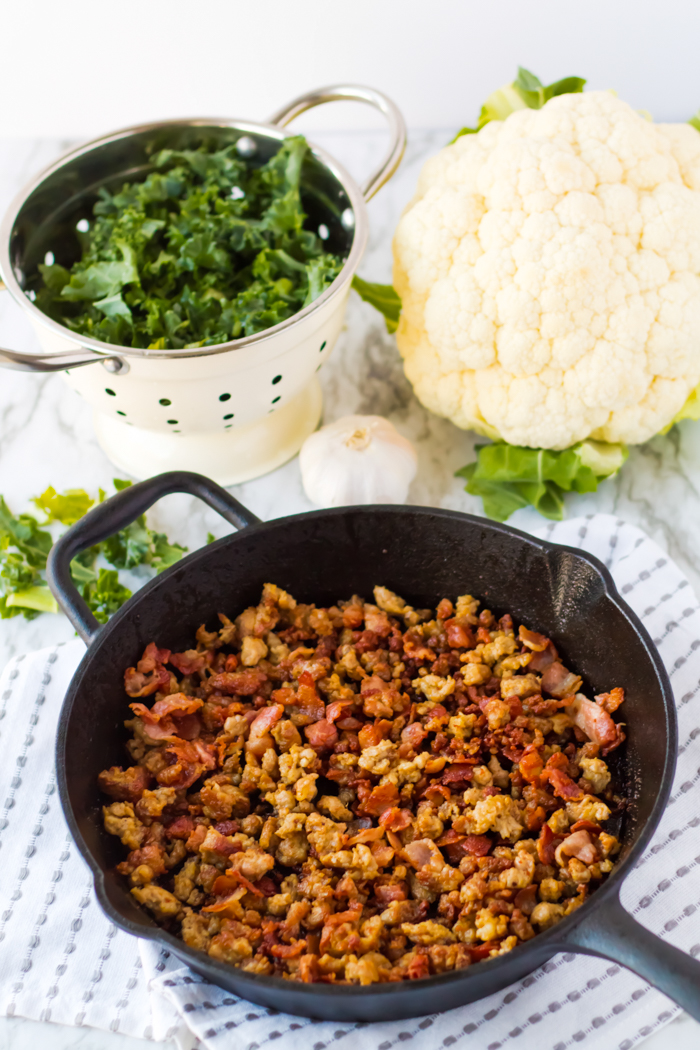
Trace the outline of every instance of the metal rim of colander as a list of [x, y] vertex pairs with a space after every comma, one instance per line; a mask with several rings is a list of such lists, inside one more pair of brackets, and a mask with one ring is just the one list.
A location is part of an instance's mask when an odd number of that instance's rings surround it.
[[171, 127], [221, 127], [232, 128], [244, 134], [260, 134], [282, 141], [294, 133], [278, 125], [224, 118], [184, 118], [127, 127], [90, 140], [64, 153], [25, 185], [9, 206], [0, 224], [0, 277], [16, 302], [39, 324], [79, 347], [93, 350], [100, 355], [154, 359], [179, 359], [214, 355], [254, 346], [302, 323], [313, 313], [344, 292], [352, 278], [365, 249], [368, 236], [368, 220], [365, 201], [359, 188], [347, 171], [324, 150], [308, 140], [312, 153], [338, 180], [347, 194], [354, 214], [354, 233], [350, 251], [339, 274], [328, 288], [312, 303], [278, 324], [253, 335], [205, 347], [175, 350], [162, 350], [128, 347], [104, 342], [75, 333], [52, 319], [32, 303], [16, 279], [10, 256], [11, 237], [17, 217], [25, 203], [44, 181], [70, 162], [101, 146], [145, 132], [154, 132]]

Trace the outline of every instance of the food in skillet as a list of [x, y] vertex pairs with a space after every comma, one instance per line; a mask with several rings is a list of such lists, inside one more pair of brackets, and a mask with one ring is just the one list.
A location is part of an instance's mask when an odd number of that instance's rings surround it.
[[117, 870], [128, 878], [133, 896], [190, 946], [245, 970], [297, 980], [360, 983], [403, 980], [451, 970], [509, 951], [572, 913], [611, 870], [619, 841], [602, 826], [623, 801], [614, 795], [605, 757], [625, 740], [622, 728], [611, 716], [625, 697], [619, 686], [591, 700], [581, 694], [582, 679], [562, 665], [552, 641], [503, 615], [499, 620], [469, 595], [440, 601], [436, 611], [414, 609], [385, 587], [375, 587], [373, 605], [356, 596], [325, 609], [300, 603], [275, 585], [265, 584], [260, 604], [214, 630], [199, 627], [195, 648], [176, 654], [150, 643], [139, 663], [125, 672], [126, 691], [133, 700], [128, 748], [134, 765], [100, 773], [100, 788], [114, 800], [104, 808], [104, 824], [130, 851]]
[[142, 183], [125, 183], [116, 194], [101, 188], [92, 221], [78, 223], [83, 255], [69, 270], [55, 263], [39, 266], [42, 278], [34, 290], [36, 305], [55, 320], [76, 332], [116, 345], [157, 349], [176, 349], [206, 346], [257, 333], [281, 322], [317, 299], [339, 273], [344, 260], [326, 251], [318, 233], [304, 228], [306, 217], [301, 200], [301, 169], [310, 149], [303, 135], [287, 138], [275, 155], [263, 166], [256, 165], [233, 144], [213, 151], [205, 145], [195, 150], [161, 150], [153, 159], [154, 169]]

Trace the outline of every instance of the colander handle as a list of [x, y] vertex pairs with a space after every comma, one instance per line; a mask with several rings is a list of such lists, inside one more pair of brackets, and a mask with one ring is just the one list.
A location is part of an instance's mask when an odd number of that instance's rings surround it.
[[390, 135], [390, 147], [379, 167], [360, 189], [366, 201], [370, 200], [376, 193], [392, 176], [400, 164], [406, 145], [406, 128], [402, 115], [392, 100], [381, 92], [365, 86], [352, 85], [336, 85], [318, 89], [300, 96], [276, 112], [268, 119], [268, 123], [285, 126], [302, 113], [321, 104], [334, 101], [349, 100], [369, 104], [384, 114], [389, 125]]
[[72, 579], [70, 567], [73, 559], [84, 550], [103, 541], [132, 523], [162, 497], [174, 493], [188, 493], [202, 500], [238, 529], [257, 523], [259, 519], [219, 485], [202, 475], [184, 471], [174, 471], [161, 474], [124, 489], [89, 512], [67, 531], [52, 548], [47, 561], [47, 581], [60, 606], [88, 646], [99, 633], [101, 626], [76, 588]]

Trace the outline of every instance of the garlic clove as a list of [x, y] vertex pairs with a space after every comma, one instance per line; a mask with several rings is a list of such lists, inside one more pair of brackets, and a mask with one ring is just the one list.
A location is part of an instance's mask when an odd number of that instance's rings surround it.
[[409, 486], [417, 471], [417, 456], [412, 444], [398, 432], [394, 426], [383, 417], [350, 415], [323, 427], [307, 438], [300, 452], [300, 466], [304, 490], [311, 502], [322, 507], [375, 504], [400, 504], [406, 501]]

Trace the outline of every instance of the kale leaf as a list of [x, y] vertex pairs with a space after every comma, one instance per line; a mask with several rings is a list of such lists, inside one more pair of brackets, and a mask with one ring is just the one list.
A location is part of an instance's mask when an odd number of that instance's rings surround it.
[[84, 254], [69, 270], [58, 264], [38, 266], [42, 277], [34, 290], [38, 308], [75, 332], [113, 344], [150, 349], [180, 349], [212, 345], [260, 332], [287, 319], [320, 296], [340, 272], [344, 259], [325, 251], [321, 238], [303, 226], [306, 218], [301, 199], [301, 173], [309, 147], [303, 136], [288, 137], [267, 164], [257, 167], [240, 156], [234, 143], [219, 150], [161, 150], [153, 159], [153, 170], [142, 183], [125, 183], [117, 193], [101, 188], [88, 231], [80, 235]]
[[[137, 521], [102, 542], [82, 552], [71, 562], [71, 575], [75, 585], [100, 623], [105, 623], [133, 594], [119, 579], [118, 570], [145, 566], [159, 573], [181, 559], [188, 549], [170, 542], [165, 534], [150, 530], [142, 515]], [[45, 575], [46, 563], [53, 541], [52, 535], [41, 527], [36, 518], [28, 514], [14, 515], [0, 495], [0, 620], [22, 615], [30, 620], [43, 612], [58, 612], [58, 606], [46, 583]], [[56, 523], [72, 525], [84, 515], [96, 501], [84, 490], [72, 489], [60, 494], [50, 485], [42, 495], [31, 501], [47, 515], [44, 525]], [[114, 478], [114, 487], [118, 491], [130, 485], [129, 481]], [[96, 564], [100, 556], [115, 568], [109, 570]], [[106, 495], [101, 489], [98, 496], [101, 503]]]

